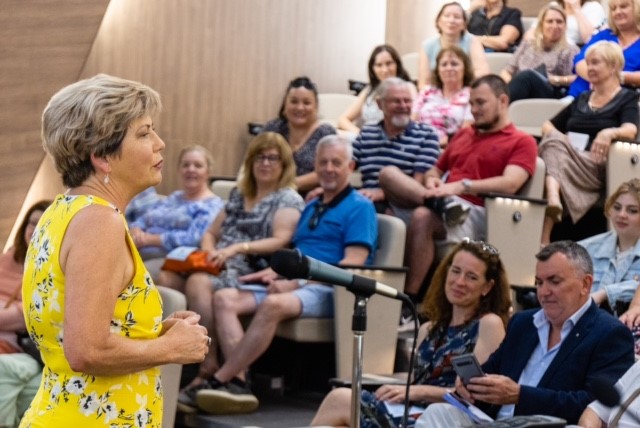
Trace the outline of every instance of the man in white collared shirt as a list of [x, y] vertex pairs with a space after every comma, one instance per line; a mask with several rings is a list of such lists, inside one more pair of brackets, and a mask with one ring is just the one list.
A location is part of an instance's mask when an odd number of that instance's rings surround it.
[[[629, 331], [616, 319], [598, 308], [590, 299], [593, 271], [591, 259], [584, 248], [572, 241], [559, 241], [546, 246], [536, 256], [536, 291], [542, 309], [519, 312], [513, 316], [502, 344], [483, 366], [486, 376], [473, 378], [466, 388], [458, 381], [456, 387], [458, 393], [497, 419], [503, 419], [516, 415], [544, 414], [565, 419], [569, 423], [576, 423], [586, 406], [593, 400], [592, 383], [597, 378], [616, 380], [634, 363], [633, 340]], [[473, 425], [465, 414], [446, 404], [437, 404], [428, 407], [415, 427], [454, 426]]]

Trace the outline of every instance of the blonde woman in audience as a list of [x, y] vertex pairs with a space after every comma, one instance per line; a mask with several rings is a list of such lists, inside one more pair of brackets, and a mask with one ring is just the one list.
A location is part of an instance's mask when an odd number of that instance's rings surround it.
[[[589, 41], [594, 33], [602, 29], [607, 24], [607, 15], [602, 5], [599, 0], [553, 0], [549, 3], [555, 3], [563, 8], [567, 17], [566, 22], [566, 38], [569, 43], [579, 46], [583, 45]], [[524, 40], [533, 40], [535, 30], [538, 20], [533, 23], [531, 28], [525, 32]]]
[[587, 49], [592, 45], [601, 41], [611, 41], [620, 45], [623, 51], [624, 61], [620, 76], [621, 84], [633, 88], [640, 86], [640, 0], [609, 0], [608, 5], [609, 9], [608, 24], [609, 28], [605, 28], [593, 35], [589, 41], [574, 58], [575, 71], [578, 76], [571, 85], [568, 92], [571, 96], [576, 97], [590, 88], [591, 79], [589, 75], [586, 60]]
[[500, 76], [509, 84], [510, 100], [512, 102], [522, 99], [533, 98], [560, 98], [564, 96], [566, 87], [574, 80], [575, 76], [572, 72], [574, 56], [579, 52], [577, 46], [567, 43], [565, 35], [566, 29], [566, 16], [564, 10], [556, 3], [549, 3], [543, 7], [538, 16], [533, 39], [523, 41], [505, 68], [501, 71]]
[[[592, 259], [594, 267], [594, 279], [591, 291], [592, 297], [597, 304], [601, 305], [607, 302], [612, 309], [617, 311], [616, 303], [620, 301], [629, 303], [633, 297], [640, 281], [640, 179], [636, 178], [621, 184], [613, 194], [607, 198], [604, 208], [605, 215], [610, 220], [613, 230], [588, 238], [579, 242], [589, 253]], [[632, 317], [635, 309], [632, 313], [623, 318]]]
[[292, 151], [296, 167], [296, 174], [295, 183], [299, 192], [304, 193], [318, 186], [318, 178], [314, 170], [315, 151], [318, 142], [323, 136], [336, 134], [336, 130], [329, 124], [320, 122], [318, 118], [318, 92], [315, 84], [306, 76], [294, 78], [287, 87], [280, 109], [278, 118], [268, 122], [262, 132], [276, 132], [282, 135], [289, 144]]
[[[409, 391], [409, 399], [412, 404], [424, 405], [443, 401], [443, 395], [454, 386], [456, 374], [451, 364], [451, 357], [473, 352], [481, 364], [495, 351], [505, 335], [505, 329], [510, 305], [509, 282], [498, 252], [494, 247], [481, 241], [472, 241], [467, 239], [455, 246], [437, 268], [422, 306], [429, 320], [419, 330], [415, 375]], [[394, 418], [386, 408], [385, 402], [402, 403], [405, 397], [405, 385], [382, 385], [374, 393], [363, 391], [361, 397], [361, 416], [360, 425], [364, 428], [401, 426], [399, 418]], [[350, 426], [351, 390], [345, 387], [332, 390], [323, 401], [310, 425], [341, 427]], [[415, 421], [414, 415], [407, 426], [412, 427]]]
[[545, 187], [548, 204], [543, 230], [542, 245], [549, 243], [554, 222], [561, 222], [565, 207], [574, 224], [595, 204], [602, 199], [604, 189], [606, 160], [609, 148], [612, 142], [619, 138], [635, 139], [638, 129], [638, 94], [621, 86], [619, 76], [624, 64], [624, 59], [621, 47], [614, 42], [602, 41], [591, 46], [586, 53], [586, 58], [589, 77], [592, 85], [592, 90], [583, 93], [553, 118], [542, 125], [543, 138], [539, 148], [539, 153], [546, 165]]
[[440, 35], [424, 41], [419, 52], [419, 64], [418, 87], [421, 91], [430, 81], [432, 72], [436, 64], [437, 55], [442, 48], [454, 45], [460, 46], [465, 53], [470, 57], [473, 67], [475, 78], [489, 74], [489, 66], [482, 45], [478, 39], [467, 31], [467, 16], [461, 5], [457, 2], [448, 2], [442, 6], [436, 17], [436, 26]]
[[441, 147], [446, 147], [450, 137], [462, 127], [473, 122], [473, 118], [469, 104], [470, 86], [473, 76], [472, 66], [469, 58], [460, 47], [454, 45], [443, 48], [439, 53], [436, 59], [436, 66], [435, 71], [432, 75], [432, 84], [422, 89], [415, 100], [412, 111], [412, 119], [433, 126], [437, 133]]
[[359, 125], [371, 123], [377, 123], [383, 119], [383, 115], [376, 101], [376, 91], [380, 82], [389, 77], [398, 77], [408, 81], [412, 80], [410, 75], [404, 68], [400, 57], [397, 51], [391, 45], [380, 45], [375, 47], [370, 56], [368, 63], [368, 67], [369, 85], [360, 92], [357, 99], [338, 119], [338, 127], [339, 129], [351, 132], [357, 135], [360, 131]]
[[[269, 254], [289, 244], [304, 205], [302, 198], [295, 190], [295, 163], [289, 146], [281, 135], [271, 132], [264, 132], [255, 137], [249, 145], [243, 163], [244, 172], [237, 187], [232, 190], [224, 209], [202, 237], [201, 248], [208, 252], [210, 261], [224, 270], [217, 276], [202, 272], [185, 275], [167, 271], [161, 271], [159, 283], [186, 293], [189, 308], [201, 316], [200, 323], [207, 328], [211, 335], [215, 330], [213, 319], [212, 297], [215, 290], [227, 287], [236, 287], [240, 284], [239, 277], [269, 267]], [[206, 382], [219, 367], [216, 342], [212, 339], [211, 350], [202, 364], [197, 377], [180, 395], [180, 402], [195, 409], [195, 394], [197, 390], [209, 386]]]

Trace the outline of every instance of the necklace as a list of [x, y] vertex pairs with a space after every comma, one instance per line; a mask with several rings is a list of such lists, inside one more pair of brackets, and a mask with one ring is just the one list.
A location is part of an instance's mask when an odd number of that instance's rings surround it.
[[594, 97], [595, 93], [596, 92], [592, 92], [592, 93], [589, 97], [587, 104], [589, 108], [593, 113], [597, 112], [609, 103], [617, 94], [621, 89], [620, 85], [612, 94], [611, 96], [607, 98], [605, 102], [599, 103], [597, 105], [593, 103], [592, 98]]

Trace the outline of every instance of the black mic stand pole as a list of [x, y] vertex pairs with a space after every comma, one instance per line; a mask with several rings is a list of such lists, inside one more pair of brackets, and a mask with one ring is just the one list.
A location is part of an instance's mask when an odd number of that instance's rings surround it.
[[352, 382], [351, 411], [351, 422], [350, 426], [353, 428], [360, 428], [360, 401], [362, 386], [363, 346], [363, 336], [366, 331], [367, 315], [366, 310], [369, 297], [375, 293], [376, 280], [360, 276], [354, 276], [353, 281], [347, 289], [355, 295], [354, 310], [352, 320], [352, 330], [354, 335], [352, 363]]

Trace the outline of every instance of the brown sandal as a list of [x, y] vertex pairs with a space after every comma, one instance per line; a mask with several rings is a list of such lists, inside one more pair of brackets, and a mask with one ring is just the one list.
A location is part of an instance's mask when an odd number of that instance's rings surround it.
[[546, 209], [545, 210], [545, 216], [546, 216], [552, 219], [554, 223], [561, 223], [563, 214], [563, 210], [562, 206], [556, 205], [547, 205]]

